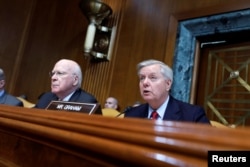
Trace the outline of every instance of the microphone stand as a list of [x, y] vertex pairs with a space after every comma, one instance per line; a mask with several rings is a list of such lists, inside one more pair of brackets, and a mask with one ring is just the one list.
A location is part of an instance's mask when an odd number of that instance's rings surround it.
[[116, 118], [122, 115], [123, 114], [124, 114], [129, 111], [129, 110], [133, 107], [129, 106], [127, 107], [126, 107], [124, 111], [120, 113], [116, 116], [115, 115]]

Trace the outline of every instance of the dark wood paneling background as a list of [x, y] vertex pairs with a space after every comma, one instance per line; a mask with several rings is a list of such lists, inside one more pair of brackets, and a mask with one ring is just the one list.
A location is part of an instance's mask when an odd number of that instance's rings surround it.
[[113, 12], [112, 18], [117, 30], [115, 43], [111, 60], [110, 62], [91, 63], [88, 58], [83, 57], [82, 49], [85, 37], [88, 22], [81, 12], [78, 5], [81, 0], [45, 0], [41, 1], [35, 0], [10, 0], [8, 1], [0, 0], [0, 67], [5, 70], [7, 77], [7, 90], [14, 95], [18, 96], [24, 94], [28, 97], [29, 100], [35, 103], [39, 95], [44, 92], [50, 90], [50, 79], [47, 74], [53, 67], [54, 63], [61, 58], [66, 58], [76, 60], [82, 67], [84, 78], [83, 88], [96, 96], [102, 106], [107, 96], [113, 96], [118, 98], [122, 110], [127, 106], [132, 104], [136, 101], [141, 99], [138, 87], [138, 81], [136, 71], [136, 64], [143, 60], [151, 58], [162, 60], [171, 66], [173, 57], [176, 33], [176, 27], [178, 20], [195, 17], [242, 9], [250, 7], [250, 2], [247, 0], [230, 0], [226, 1], [222, 0], [177, 0], [156, 0], [152, 1], [138, 0], [107, 0], [103, 1], [112, 6]]

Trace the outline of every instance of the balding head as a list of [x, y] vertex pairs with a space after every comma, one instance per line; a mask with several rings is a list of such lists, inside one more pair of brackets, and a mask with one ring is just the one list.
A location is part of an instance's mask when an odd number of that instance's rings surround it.
[[106, 100], [105, 104], [105, 108], [109, 108], [116, 109], [117, 111], [118, 107], [118, 100], [116, 98], [112, 97], [108, 97]]
[[57, 95], [60, 99], [63, 99], [64, 98], [77, 89], [81, 87], [82, 79], [82, 74], [80, 66], [74, 61], [67, 59], [60, 59], [55, 65], [51, 73], [52, 73], [51, 78], [51, 91]]
[[3, 69], [0, 68], [0, 80], [5, 80], [5, 75]]
[[60, 66], [66, 70], [66, 71], [71, 72], [71, 73], [76, 75], [77, 76], [79, 80], [78, 84], [78, 88], [80, 88], [82, 83], [82, 73], [81, 68], [78, 63], [72, 60], [66, 59], [62, 59], [58, 61], [55, 65], [56, 66]]
[[4, 72], [0, 67], [0, 90], [3, 90], [5, 86], [5, 76]]

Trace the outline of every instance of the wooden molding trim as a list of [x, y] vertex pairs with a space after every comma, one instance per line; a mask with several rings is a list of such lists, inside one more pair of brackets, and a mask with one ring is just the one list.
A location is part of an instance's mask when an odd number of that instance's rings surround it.
[[249, 140], [250, 132], [249, 128], [242, 129], [218, 128], [206, 125], [166, 121], [156, 121], [140, 119], [103, 117], [99, 115], [90, 115], [78, 113], [52, 111], [17, 107], [1, 106], [0, 113], [0, 132], [1, 136], [0, 141], [0, 158], [17, 165], [29, 167], [34, 166], [38, 167], [47, 166], [78, 166], [82, 165], [103, 166], [160, 166], [164, 165], [189, 166], [207, 166], [207, 150], [250, 150], [250, 145]]

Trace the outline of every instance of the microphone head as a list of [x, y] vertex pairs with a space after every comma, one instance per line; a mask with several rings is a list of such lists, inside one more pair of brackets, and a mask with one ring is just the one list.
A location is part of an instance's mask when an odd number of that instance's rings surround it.
[[129, 106], [125, 108], [123, 112], [124, 113], [129, 111], [129, 110], [133, 107]]

